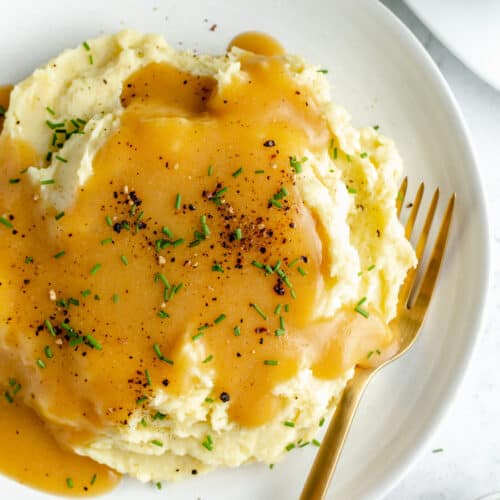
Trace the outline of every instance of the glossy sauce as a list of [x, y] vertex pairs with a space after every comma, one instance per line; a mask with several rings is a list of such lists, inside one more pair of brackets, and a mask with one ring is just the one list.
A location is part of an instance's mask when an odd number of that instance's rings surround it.
[[[282, 401], [271, 393], [274, 386], [295, 376], [304, 359], [309, 359], [316, 377], [334, 379], [368, 354], [391, 343], [391, 333], [374, 310], [367, 320], [349, 307], [329, 321], [313, 321], [315, 299], [322, 292], [322, 245], [314, 219], [300, 199], [290, 158], [300, 159], [305, 148], [315, 151], [326, 149], [332, 136], [309, 91], [296, 85], [287, 73], [279, 43], [256, 34], [244, 34], [231, 43], [264, 55], [247, 55], [242, 60], [243, 77], [220, 89], [212, 78], [192, 75], [165, 63], [152, 63], [131, 76], [124, 85], [122, 100], [125, 110], [120, 127], [94, 158], [94, 174], [76, 196], [75, 203], [56, 221], [56, 212], [35, 199], [38, 191], [21, 172], [26, 165], [43, 164], [26, 145], [5, 141], [0, 147], [0, 213], [13, 227], [0, 226], [0, 388], [12, 377], [21, 387], [11, 404], [1, 403], [7, 424], [0, 427], [0, 440], [10, 436], [12, 421], [24, 402], [42, 416], [60, 443], [77, 444], [94, 438], [116, 424], [127, 423], [128, 416], [160, 388], [174, 395], [187, 392], [197, 381], [189, 353], [192, 345], [198, 353], [197, 368], [215, 376], [214, 400], [227, 393], [230, 419], [249, 428], [267, 423], [280, 411]], [[16, 474], [2, 450], [0, 469], [26, 482], [26, 475]], [[49, 446], [56, 457], [55, 447], [32, 437], [21, 446]], [[32, 482], [46, 490], [52, 487], [41, 478]], [[56, 303], [48, 297], [51, 290], [66, 303]], [[276, 270], [270, 273], [256, 266], [255, 262]], [[87, 466], [79, 481], [89, 480]], [[56, 335], [52, 335], [44, 321], [49, 320]], [[32, 424], [36, 418], [30, 413], [25, 419]], [[117, 477], [106, 472], [110, 485]], [[11, 178], [21, 178], [20, 183], [8, 184]], [[45, 356], [48, 345], [53, 355]]]

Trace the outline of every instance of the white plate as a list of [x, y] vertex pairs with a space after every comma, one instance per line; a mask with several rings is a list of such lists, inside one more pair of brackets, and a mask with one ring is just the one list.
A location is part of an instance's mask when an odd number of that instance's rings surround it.
[[[427, 54], [406, 28], [380, 4], [372, 0], [287, 2], [272, 0], [233, 1], [159, 0], [86, 0], [82, 2], [48, 2], [17, 0], [9, 3], [10, 10], [0, 32], [2, 79], [13, 82], [30, 73], [35, 66], [62, 49], [76, 45], [93, 36], [127, 27], [162, 33], [176, 47], [194, 48], [200, 51], [221, 52], [232, 36], [244, 30], [256, 29], [272, 33], [291, 51], [299, 53], [329, 69], [335, 99], [350, 109], [357, 124], [379, 124], [382, 131], [395, 138], [406, 163], [406, 170], [414, 186], [423, 179], [429, 188], [440, 186], [444, 198], [457, 192], [457, 208], [447, 258], [426, 325], [416, 346], [408, 356], [388, 368], [373, 381], [362, 403], [328, 498], [354, 499], [379, 498], [401, 477], [425, 446], [458, 388], [478, 334], [488, 280], [488, 233], [482, 189], [465, 126], [448, 87]], [[261, 465], [249, 465], [236, 470], [224, 470], [173, 485], [166, 485], [160, 494], [168, 494], [169, 499], [240, 500], [297, 498], [315, 450], [308, 447], [291, 453], [272, 471]], [[107, 497], [115, 499], [159, 498], [152, 486], [128, 480]], [[0, 478], [0, 497], [12, 499], [44, 498], [42, 494], [28, 489], [4, 478]]]
[[482, 0], [478, 1], [470, 0], [406, 0], [406, 2], [426, 26], [466, 65], [479, 76], [500, 91], [500, 3], [496, 0]]

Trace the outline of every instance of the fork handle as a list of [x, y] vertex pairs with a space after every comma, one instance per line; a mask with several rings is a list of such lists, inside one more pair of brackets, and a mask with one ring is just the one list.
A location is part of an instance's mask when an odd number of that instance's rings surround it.
[[348, 382], [341, 397], [310, 471], [301, 494], [300, 500], [323, 500], [335, 470], [355, 413], [362, 395], [373, 373], [373, 369], [361, 368], [356, 368], [355, 375]]

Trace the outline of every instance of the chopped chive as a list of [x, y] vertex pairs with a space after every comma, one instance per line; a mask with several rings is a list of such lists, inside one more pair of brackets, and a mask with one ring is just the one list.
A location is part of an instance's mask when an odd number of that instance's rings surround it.
[[222, 194], [226, 193], [228, 191], [228, 187], [223, 187], [218, 191], [214, 193], [214, 198], [220, 198]]
[[352, 194], [356, 194], [358, 191], [354, 188], [349, 187], [348, 190], [349, 193]]
[[165, 226], [162, 227], [162, 232], [168, 236], [169, 238], [173, 238], [173, 234], [169, 228]]
[[240, 336], [241, 334], [240, 328], [239, 326], [235, 326], [233, 329], [234, 335], [236, 336]]
[[147, 385], [151, 386], [152, 384], [152, 383], [149, 371], [148, 369], [145, 369], [145, 373], [147, 384]]
[[92, 347], [98, 350], [102, 350], [102, 346], [101, 345], [91, 334], [88, 334], [84, 336], [88, 344]]
[[307, 441], [302, 443], [299, 445], [299, 448], [303, 448], [309, 445], [310, 443], [311, 442]]
[[140, 423], [143, 427], [147, 427], [148, 424], [147, 423], [145, 419], [143, 417], [140, 422]]
[[158, 411], [158, 412], [155, 413], [152, 418], [153, 421], [160, 420], [164, 420], [166, 417], [166, 415]]
[[67, 163], [68, 161], [68, 160], [64, 158], [59, 155], [56, 155], [55, 158], [60, 161], [64, 163]]
[[160, 490], [162, 489], [162, 483], [160, 482], [156, 482], [156, 487], [159, 491]]
[[208, 357], [203, 360], [203, 363], [207, 363], [211, 361], [214, 357], [213, 355], [209, 355]]
[[322, 444], [316, 439], [313, 439], [311, 442], [313, 445], [318, 447]]
[[364, 152], [360, 154], [360, 158], [366, 158], [368, 155], [368, 153]]
[[56, 114], [54, 110], [51, 107], [47, 106], [46, 108], [47, 112], [48, 112], [52, 115], [54, 116]]
[[278, 201], [272, 198], [268, 200], [271, 205], [273, 205], [278, 208], [283, 208], [283, 205]]
[[259, 262], [254, 260], [251, 264], [256, 267], [263, 270], [264, 266], [263, 264]]
[[271, 366], [276, 366], [280, 363], [276, 360], [264, 360], [264, 365]]
[[280, 328], [283, 330], [285, 330], [284, 316], [280, 316], [279, 319], [280, 324]]
[[4, 106], [2, 105], [0, 105], [0, 116], [3, 116], [1, 117], [5, 116], [6, 110]]
[[36, 362], [39, 367], [43, 369], [47, 367], [46, 366], [43, 360], [39, 358]]
[[291, 297], [294, 299], [296, 299], [296, 293], [294, 289], [291, 289], [290, 292]]
[[162, 282], [167, 289], [170, 288], [170, 284], [164, 274], [159, 272], [155, 274], [154, 281], [157, 282], [158, 280], [162, 281]]
[[213, 167], [211, 164], [208, 168], [208, 176], [212, 176], [213, 174]]
[[241, 228], [237, 228], [234, 233], [236, 240], [241, 240], [242, 238], [242, 232]]
[[278, 304], [275, 309], [274, 312], [274, 314], [279, 314], [281, 310], [282, 306], [281, 304]]
[[91, 53], [89, 56], [89, 62], [92, 66], [93, 62], [93, 57]]
[[206, 397], [204, 401], [207, 403], [213, 403], [214, 401], [215, 400], [209, 397]]
[[226, 319], [226, 315], [224, 314], [220, 314], [214, 321], [215, 324], [219, 324], [221, 322], [225, 319]]
[[180, 238], [172, 242], [172, 246], [177, 247], [186, 241], [184, 240], [186, 239]]
[[12, 404], [15, 401], [9, 392], [10, 391], [6, 391], [5, 390], [4, 395], [8, 403]]
[[282, 336], [286, 334], [284, 333], [286, 333], [284, 329], [276, 329], [275, 332], [275, 336]]
[[106, 216], [105, 219], [107, 225], [111, 227], [113, 226], [113, 224], [112, 220], [110, 216]]
[[163, 442], [159, 440], [155, 439], [153, 440], [151, 440], [151, 444], [155, 445], [156, 446], [161, 447], [163, 446]]
[[153, 347], [154, 350], [158, 357], [159, 358], [161, 359], [163, 356], [159, 347], [158, 344], [154, 344]]
[[175, 202], [174, 206], [176, 210], [179, 210], [181, 206], [181, 202], [182, 198], [180, 193], [177, 193], [175, 200]]
[[269, 465], [269, 469], [272, 470], [273, 470], [275, 465], [276, 464], [272, 463], [270, 464]]
[[210, 231], [207, 224], [206, 219], [206, 215], [202, 215], [200, 218], [201, 220], [201, 224], [203, 233], [205, 237], [208, 237], [210, 235]]
[[379, 130], [380, 126], [378, 125], [374, 125], [372, 128], [375, 130]]
[[232, 173], [232, 176], [235, 178], [239, 176], [243, 171], [243, 168], [241, 167], [240, 166], [237, 170]]
[[81, 295], [85, 298], [91, 294], [91, 290], [90, 289], [86, 289], [81, 292]]
[[316, 71], [323, 74], [327, 74], [328, 72], [328, 70], [326, 69], [320, 69]]
[[84, 41], [82, 44], [86, 51], [90, 51], [90, 47], [88, 43], [86, 42], [88, 41]]
[[203, 337], [204, 333], [202, 332], [200, 332], [192, 336], [192, 340], [195, 341], [196, 341]]
[[322, 417], [319, 422], [319, 427], [322, 427], [323, 426], [325, 422], [325, 418], [323, 417]]
[[367, 297], [363, 297], [356, 305], [354, 309], [358, 313], [366, 318], [370, 317], [369, 316], [369, 312], [363, 308], [361, 307], [367, 299]]
[[295, 427], [295, 423], [291, 421], [286, 421], [285, 420], [284, 425], [288, 427], [293, 427], [291, 428]]
[[66, 477], [66, 483], [68, 488], [72, 488], [74, 487], [74, 483], [72, 478], [68, 477], [67, 479]]
[[196, 329], [199, 331], [202, 331], [210, 327], [209, 326], [208, 324], [207, 324], [205, 324], [200, 326]]
[[161, 352], [159, 345], [155, 343], [153, 346], [153, 350], [154, 350], [157, 356], [160, 360], [172, 365], [175, 363], [171, 360], [165, 357]]
[[255, 170], [254, 173], [257, 174], [264, 174], [265, 172], [265, 170], [259, 169], [260, 170]]
[[444, 451], [444, 449], [442, 448], [436, 448], [438, 449], [434, 449], [433, 448], [432, 453], [439, 453]]
[[267, 320], [267, 317], [263, 310], [256, 304], [255, 303], [251, 303], [250, 306], [254, 308], [259, 315], [265, 320]]
[[371, 270], [375, 269], [376, 265], [375, 267], [375, 264], [372, 265], [367, 268], [367, 271], [371, 271]]
[[204, 441], [201, 443], [203, 447], [205, 447], [208, 451], [212, 451], [213, 449], [213, 441], [211, 436], [209, 435], [207, 435], [205, 441]]
[[97, 475], [95, 474], [94, 473], [91, 479], [90, 484], [90, 485], [94, 485], [95, 482], [97, 478]]
[[50, 347], [50, 346], [46, 345], [44, 349], [44, 352], [47, 358], [49, 359], [53, 357], [53, 353]]
[[40, 185], [48, 185], [55, 184], [55, 180], [53, 179], [47, 179], [49, 180], [44, 180], [40, 181]]
[[51, 323], [47, 318], [45, 321], [45, 325], [49, 331], [51, 335], [55, 337], [56, 335], [56, 333]]
[[285, 312], [289, 312], [289, 304], [285, 304], [284, 308]]
[[91, 276], [92, 275], [95, 275], [102, 266], [102, 264], [98, 263], [96, 263], [92, 268], [90, 271]]
[[65, 251], [61, 251], [57, 253], [53, 256], [56, 259], [58, 259], [63, 256], [64, 256], [66, 252]]
[[302, 276], [306, 276], [307, 275], [307, 271], [306, 271], [301, 267], [299, 266], [297, 269], [297, 270]]
[[216, 263], [211, 267], [212, 271], [220, 272], [224, 272], [224, 270], [222, 266], [220, 264]]
[[296, 445], [293, 443], [291, 443], [287, 445], [286, 448], [287, 451], [290, 451], [295, 448]]
[[8, 228], [13, 228], [13, 224], [8, 220], [3, 217], [0, 216], [0, 223], [7, 227]]
[[112, 243], [112, 238], [107, 238], [100, 241], [101, 245], [105, 245], [109, 243]]
[[146, 396], [141, 396], [136, 399], [136, 404], [139, 405], [143, 404], [144, 402], [148, 400], [148, 397]]
[[12, 178], [8, 180], [9, 184], [15, 184], [20, 183], [21, 179], [19, 178]]
[[60, 220], [63, 216], [64, 218], [65, 213], [66, 212], [62, 211], [55, 215], [55, 220]]
[[121, 255], [120, 258], [122, 262], [124, 265], [128, 265], [129, 263], [129, 262], [126, 256], [125, 255]]
[[367, 359], [370, 359], [374, 352], [375, 351], [369, 351], [367, 355]]
[[34, 259], [32, 256], [27, 256], [25, 259], [25, 264], [28, 264], [33, 263]]
[[47, 121], [45, 122], [52, 130], [57, 129], [61, 127], [64, 127], [64, 122], [62, 122], [54, 123], [49, 120], [45, 120]]
[[115, 305], [116, 304], [119, 302], [119, 295], [115, 293], [115, 295], [114, 293], [112, 299]]
[[294, 169], [297, 174], [302, 172], [303, 168], [303, 163], [308, 160], [307, 159], [306, 157], [302, 158], [302, 160], [298, 161], [295, 156], [290, 156], [289, 158], [290, 166]]
[[169, 318], [169, 314], [162, 310], [159, 310], [157, 314], [160, 318], [165, 319], [165, 318]]

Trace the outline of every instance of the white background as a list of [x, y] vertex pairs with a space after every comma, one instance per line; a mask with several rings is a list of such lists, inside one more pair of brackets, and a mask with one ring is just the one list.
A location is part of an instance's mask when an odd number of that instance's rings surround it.
[[[491, 492], [500, 490], [500, 264], [500, 93], [489, 86], [473, 74], [445, 48], [419, 21], [401, 0], [381, 0], [384, 4], [404, 22], [425, 47], [440, 69], [450, 86], [464, 114], [471, 133], [487, 195], [491, 228], [492, 278], [486, 319], [475, 355], [456, 400], [431, 442], [429, 448], [401, 483], [388, 495], [387, 500], [415, 499], [436, 500], [472, 500]], [[463, 300], [467, 300], [467, 290], [463, 290]], [[443, 448], [443, 452], [432, 453], [437, 448]]]

